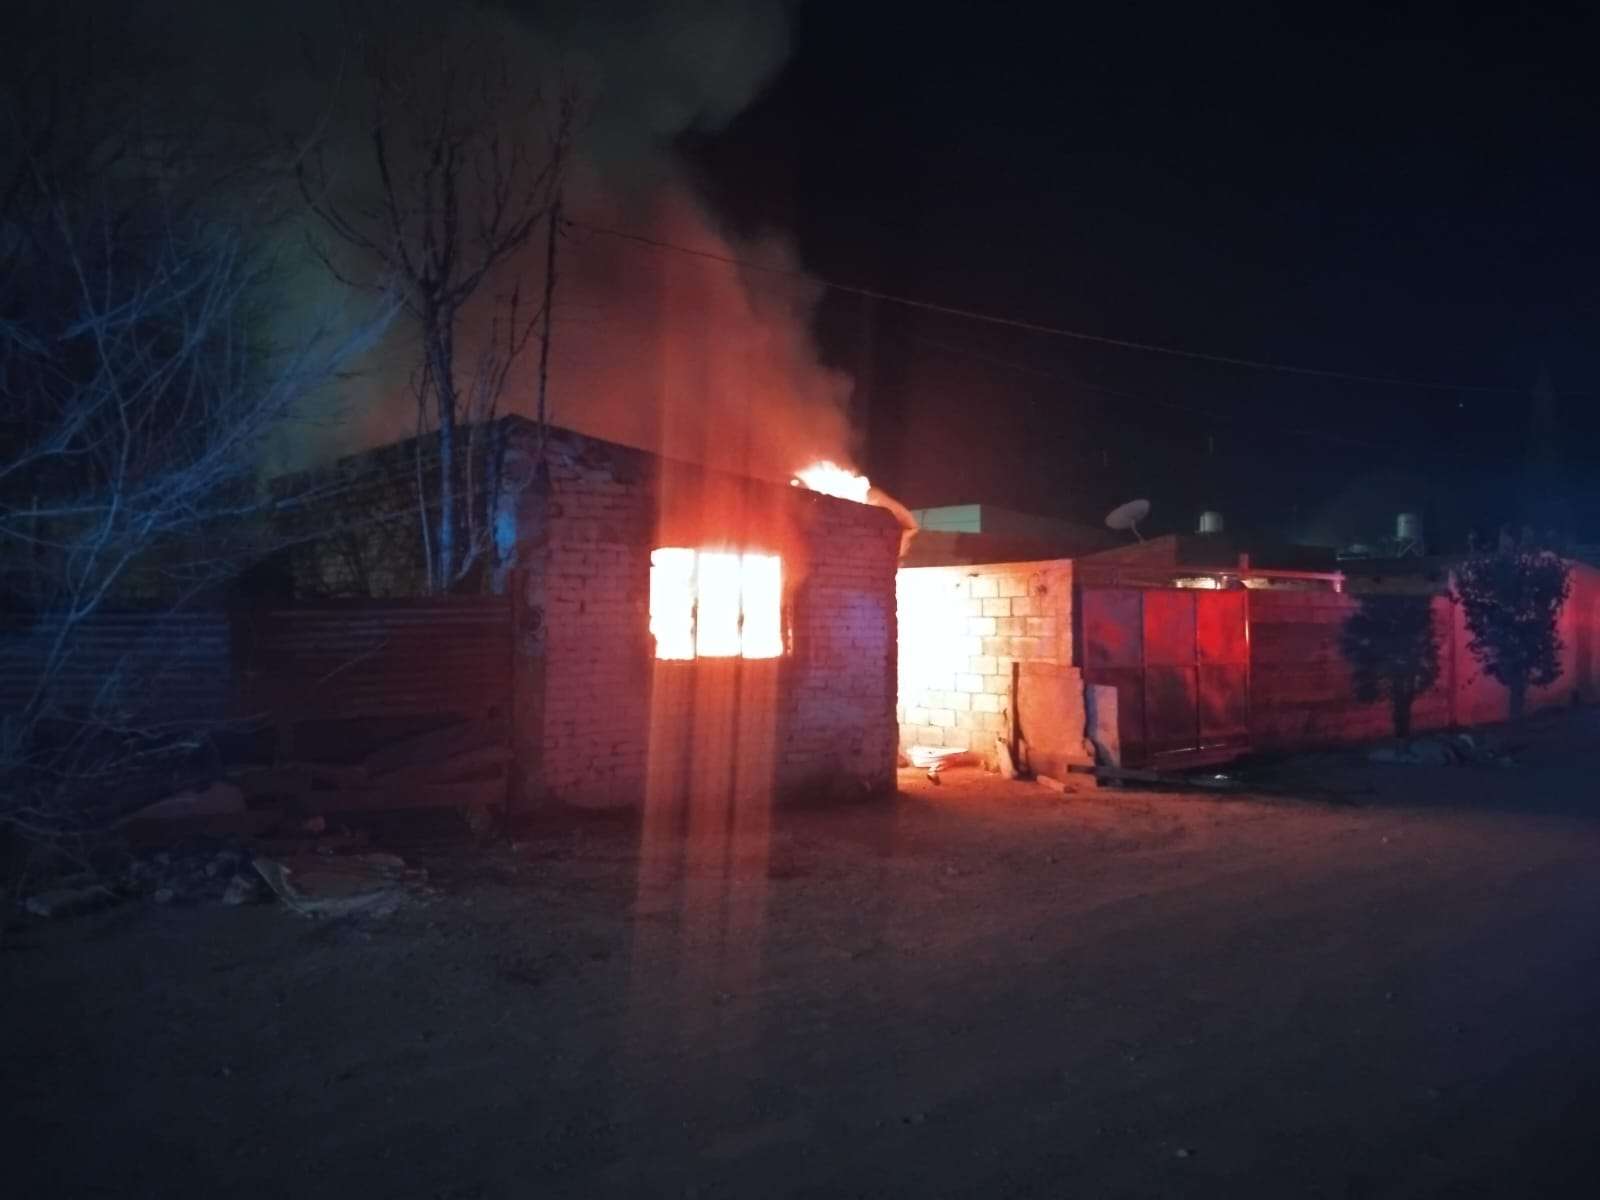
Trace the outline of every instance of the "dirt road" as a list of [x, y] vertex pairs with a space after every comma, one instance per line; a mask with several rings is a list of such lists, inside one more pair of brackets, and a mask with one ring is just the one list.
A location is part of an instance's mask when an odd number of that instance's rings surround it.
[[1321, 766], [1318, 778], [1377, 789], [1358, 805], [1107, 792], [1067, 797], [974, 775], [934, 788], [911, 773], [897, 803], [777, 814], [769, 820], [694, 813], [685, 833], [608, 817], [554, 821], [518, 850], [414, 850], [440, 889], [431, 901], [376, 922], [308, 922], [273, 908], [127, 906], [80, 920], [14, 927], [0, 945], [0, 1050], [8, 1119], [7, 1192], [19, 1196], [439, 1197], [638, 1196], [1557, 1196], [1590, 1194], [1600, 1113], [1600, 716], [1574, 712], [1541, 727], [1515, 769]]

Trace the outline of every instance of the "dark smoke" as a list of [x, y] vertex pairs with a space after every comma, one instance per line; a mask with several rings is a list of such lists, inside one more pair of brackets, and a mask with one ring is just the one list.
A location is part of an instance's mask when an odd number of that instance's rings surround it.
[[[574, 228], [561, 240], [552, 345], [551, 416], [556, 423], [606, 438], [736, 470], [782, 478], [812, 458], [850, 459], [851, 437], [846, 412], [852, 381], [819, 363], [809, 328], [816, 290], [798, 280], [650, 248]], [[788, 6], [768, 0], [724, 3], [560, 3], [441, 7], [405, 0], [366, 11], [427, 31], [426, 43], [446, 48], [460, 30], [480, 38], [485, 28], [526, 76], [551, 92], [574, 83], [583, 94], [587, 114], [564, 203], [579, 225], [616, 228], [727, 257], [798, 270], [798, 255], [780, 232], [746, 241], [724, 233], [677, 157], [673, 143], [684, 132], [712, 133], [732, 119], [771, 82], [790, 52]], [[365, 171], [358, 96], [340, 26], [323, 5], [304, 0], [246, 11], [175, 0], [175, 23], [189, 22], [201, 85], [223, 98], [223, 106], [303, 130], [322, 120], [350, 172]], [[340, 397], [324, 397], [289, 443], [286, 461], [300, 465], [414, 433], [416, 418], [406, 387], [410, 335], [401, 321]], [[324, 305], [334, 284], [298, 249], [294, 261], [295, 292], [307, 310]], [[532, 415], [536, 401], [536, 353], [531, 349], [520, 361], [501, 408]], [[543, 239], [513, 269], [526, 297], [542, 290]]]

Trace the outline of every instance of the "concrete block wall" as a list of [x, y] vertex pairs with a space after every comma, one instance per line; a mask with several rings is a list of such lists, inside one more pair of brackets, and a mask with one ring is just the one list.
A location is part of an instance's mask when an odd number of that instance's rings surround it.
[[[562, 431], [553, 431], [548, 445], [549, 480], [517, 505], [517, 713], [522, 803], [553, 801], [588, 806], [680, 804], [704, 795], [741, 803], [817, 785], [892, 788], [895, 750], [895, 617], [893, 593], [900, 529], [887, 511], [797, 489], [729, 477]], [[664, 545], [777, 553], [783, 562], [788, 653], [772, 660], [711, 659], [656, 661], [648, 623], [650, 552]]]
[[900, 632], [898, 718], [901, 749], [917, 744], [973, 750], [985, 758], [992, 757], [995, 735], [1005, 729], [1011, 700], [1013, 663], [1036, 662], [1069, 666], [1072, 662], [1072, 561], [1055, 561], [907, 568], [898, 572], [896, 590]]

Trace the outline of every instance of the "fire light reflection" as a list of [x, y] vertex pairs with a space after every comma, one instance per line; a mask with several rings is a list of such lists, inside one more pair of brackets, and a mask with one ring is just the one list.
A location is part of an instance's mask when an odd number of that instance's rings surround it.
[[[641, 830], [631, 965], [628, 1044], [702, 1063], [723, 1054], [747, 1054], [758, 1039], [755, 1008], [744, 1001], [759, 992], [767, 922], [767, 887], [772, 831], [772, 798], [779, 744], [779, 686], [785, 642], [781, 608], [783, 568], [779, 557], [668, 547], [653, 554], [651, 629], [671, 624], [673, 633], [657, 632], [657, 646], [699, 663], [658, 663], [652, 680], [646, 796]], [[649, 1111], [685, 1102], [688, 1092], [719, 1108], [731, 1100], [719, 1093], [725, 1076], [712, 1070], [699, 1080], [678, 1081], [671, 1097], [628, 1094]]]

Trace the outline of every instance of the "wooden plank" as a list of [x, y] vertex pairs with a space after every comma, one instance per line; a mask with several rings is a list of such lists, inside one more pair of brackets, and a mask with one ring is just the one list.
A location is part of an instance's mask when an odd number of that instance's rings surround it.
[[494, 779], [446, 784], [419, 784], [392, 788], [386, 787], [303, 793], [296, 807], [305, 815], [360, 811], [394, 811], [429, 808], [459, 808], [464, 809], [503, 806], [507, 796], [507, 780], [502, 777]]

